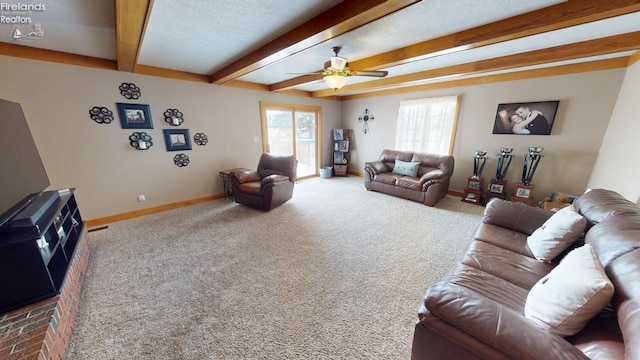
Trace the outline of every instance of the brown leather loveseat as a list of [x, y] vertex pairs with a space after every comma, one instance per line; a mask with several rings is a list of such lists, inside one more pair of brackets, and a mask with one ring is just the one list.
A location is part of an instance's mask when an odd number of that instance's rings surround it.
[[[550, 220], [554, 212], [493, 198], [487, 205], [484, 217], [474, 235], [466, 254], [443, 281], [433, 285], [428, 289], [419, 312], [419, 319], [415, 327], [412, 351], [412, 359], [628, 359], [640, 359], [640, 207], [612, 191], [597, 189], [584, 194], [574, 202], [573, 209], [586, 220], [584, 234], [553, 260], [546, 262], [537, 260], [527, 242], [528, 236]], [[587, 324], [572, 335], [561, 335], [542, 327], [526, 315], [527, 299], [533, 288], [553, 277], [552, 270], [563, 265], [561, 258], [568, 261], [573, 249], [589, 248], [595, 253], [613, 288], [611, 302], [602, 310], [584, 320]], [[580, 272], [571, 272], [564, 280], [563, 286], [572, 287]], [[545, 295], [552, 299], [555, 294], [550, 293]]]
[[[378, 161], [366, 162], [364, 168], [364, 183], [366, 189], [385, 193], [423, 203], [428, 206], [432, 206], [447, 194], [454, 167], [454, 156], [428, 154], [406, 151], [384, 150]], [[411, 168], [415, 172], [411, 174], [399, 170], [400, 163]]]

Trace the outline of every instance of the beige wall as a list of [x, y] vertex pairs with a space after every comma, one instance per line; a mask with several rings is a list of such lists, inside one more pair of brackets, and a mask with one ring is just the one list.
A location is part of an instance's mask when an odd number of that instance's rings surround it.
[[[553, 190], [578, 195], [585, 190], [625, 74], [625, 69], [609, 70], [534, 79], [495, 83], [466, 87], [345, 101], [342, 108], [343, 127], [355, 129], [352, 163], [356, 171], [362, 172], [364, 162], [377, 159], [384, 148], [394, 148], [396, 119], [399, 101], [403, 99], [457, 94], [461, 96], [461, 105], [453, 153], [457, 161], [450, 189], [463, 191], [466, 186], [466, 179], [472, 175], [473, 167], [472, 157], [475, 150], [486, 150], [490, 156], [483, 173], [487, 183], [495, 174], [497, 160], [495, 156], [501, 147], [512, 147], [515, 155], [507, 176], [509, 196], [513, 191], [513, 184], [519, 181], [522, 173], [523, 155], [529, 146], [544, 146], [544, 155], [532, 181], [536, 186], [534, 194], [536, 202]], [[497, 105], [504, 102], [560, 100], [560, 104], [551, 136], [523, 135], [491, 135]], [[361, 125], [357, 120], [367, 107], [376, 118], [370, 125], [370, 132], [365, 135], [360, 131]]]
[[[340, 123], [340, 102], [270, 93], [111, 71], [102, 70], [0, 56], [0, 97], [21, 104], [50, 179], [52, 189], [74, 187], [84, 218], [91, 219], [221, 193], [222, 185], [218, 171], [235, 167], [255, 168], [263, 145], [253, 141], [254, 136], [261, 138], [259, 101], [318, 105], [322, 107], [324, 122], [323, 139]], [[177, 108], [184, 113], [185, 123], [179, 127], [189, 129], [192, 137], [196, 132], [205, 132], [210, 142], [202, 147], [193, 144], [193, 150], [184, 152], [192, 160], [187, 167], [179, 168], [172, 163], [175, 152], [166, 152], [162, 129], [174, 128], [164, 122], [162, 114], [167, 108]], [[138, 130], [121, 128], [115, 102], [130, 102], [150, 105], [154, 129], [146, 130], [153, 138], [154, 146], [146, 151], [137, 151], [129, 145], [128, 136]], [[115, 113], [115, 121], [108, 125], [96, 123], [90, 119], [88, 111], [94, 106], [105, 106]], [[123, 82], [133, 82], [141, 88], [142, 96], [138, 101], [128, 101], [119, 94], [118, 87]], [[137, 194], [144, 194], [148, 200], [143, 203], [137, 202]], [[326, 146], [325, 156], [330, 156], [330, 148]]]
[[640, 190], [638, 179], [640, 175], [640, 161], [638, 157], [640, 150], [640, 142], [638, 138], [640, 131], [639, 99], [640, 89], [640, 61], [628, 68], [621, 90], [601, 147], [600, 152], [587, 187], [594, 188], [604, 188], [616, 190], [630, 200], [640, 203]]
[[[478, 149], [488, 150], [491, 156], [483, 174], [487, 179], [495, 175], [495, 155], [500, 147], [513, 147], [516, 156], [508, 175], [510, 192], [521, 175], [522, 155], [528, 146], [543, 146], [545, 155], [534, 178], [536, 201], [553, 190], [578, 194], [588, 187], [605, 187], [620, 191], [633, 200], [638, 199], [638, 189], [632, 183], [634, 168], [618, 155], [636, 152], [637, 117], [632, 116], [633, 93], [638, 94], [640, 71], [638, 63], [628, 70], [620, 69], [507, 82], [340, 102], [285, 95], [57, 64], [0, 56], [0, 98], [21, 103], [54, 188], [75, 187], [84, 216], [90, 219], [221, 193], [222, 185], [217, 171], [237, 166], [254, 167], [263, 145], [252, 141], [254, 136], [260, 137], [259, 101], [320, 105], [323, 112], [323, 165], [331, 162], [331, 129], [337, 127], [354, 129], [351, 170], [361, 172], [364, 162], [377, 159], [383, 148], [394, 148], [395, 124], [400, 99], [455, 94], [461, 95], [461, 108], [454, 149], [456, 168], [451, 188], [462, 191], [472, 171], [472, 153]], [[561, 101], [552, 136], [491, 135], [496, 105], [507, 102], [557, 100]], [[127, 102], [116, 89], [123, 82], [134, 82], [143, 90], [141, 99], [132, 102], [150, 105], [155, 129], [147, 131], [154, 137], [154, 145], [149, 151], [136, 151], [128, 145], [128, 136], [136, 130], [120, 128], [115, 102]], [[193, 134], [203, 132], [209, 136], [209, 145], [184, 152], [191, 157], [190, 166], [177, 168], [172, 160], [175, 153], [165, 151], [162, 129], [172, 128], [164, 123], [162, 113], [168, 108], [179, 108], [185, 115], [185, 127]], [[106, 106], [114, 112], [116, 120], [108, 125], [99, 125], [89, 119], [88, 111], [94, 106]], [[363, 134], [358, 119], [366, 107], [375, 117], [368, 134]], [[145, 194], [148, 200], [143, 203], [137, 201], [137, 194]], [[619, 100], [618, 94], [624, 78], [624, 86]], [[602, 153], [594, 168], [599, 149]], [[613, 112], [612, 125], [606, 129]]]

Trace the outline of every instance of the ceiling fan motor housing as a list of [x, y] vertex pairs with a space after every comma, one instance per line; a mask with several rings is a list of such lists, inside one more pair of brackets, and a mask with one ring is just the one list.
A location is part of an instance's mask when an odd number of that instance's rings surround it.
[[331, 67], [337, 70], [342, 70], [346, 67], [348, 63], [346, 58], [335, 56], [333, 56], [330, 63]]

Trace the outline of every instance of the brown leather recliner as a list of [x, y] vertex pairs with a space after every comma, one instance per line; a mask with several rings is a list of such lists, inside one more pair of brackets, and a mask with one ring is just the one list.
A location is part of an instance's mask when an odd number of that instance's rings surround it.
[[257, 171], [248, 170], [244, 171], [233, 171], [230, 173], [233, 197], [236, 202], [266, 211], [267, 211], [280, 205], [292, 198], [294, 185], [296, 178], [296, 168], [297, 162], [294, 156], [278, 156], [265, 153], [261, 157], [258, 164]]

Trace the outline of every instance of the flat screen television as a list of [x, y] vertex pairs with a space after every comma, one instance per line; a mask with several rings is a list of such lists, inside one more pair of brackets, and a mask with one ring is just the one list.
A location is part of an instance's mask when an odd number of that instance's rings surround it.
[[0, 99], [0, 228], [4, 225], [13, 217], [38, 198], [50, 184], [50, 182], [20, 104], [6, 100]]

